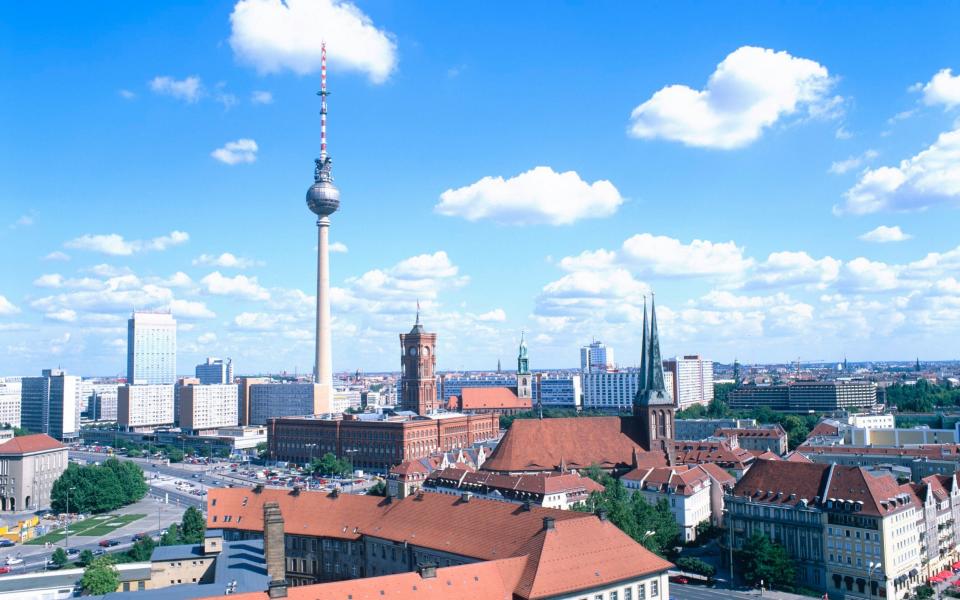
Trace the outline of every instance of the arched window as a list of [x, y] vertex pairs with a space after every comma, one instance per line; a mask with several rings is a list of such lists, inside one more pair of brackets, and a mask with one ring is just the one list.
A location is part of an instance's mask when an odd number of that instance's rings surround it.
[[659, 438], [666, 438], [666, 414], [661, 410], [658, 414], [658, 428]]

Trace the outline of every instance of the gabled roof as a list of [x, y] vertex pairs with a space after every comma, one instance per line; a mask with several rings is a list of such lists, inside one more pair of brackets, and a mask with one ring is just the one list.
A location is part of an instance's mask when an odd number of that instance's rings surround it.
[[65, 446], [50, 436], [42, 434], [33, 434], [16, 437], [0, 444], [0, 455], [12, 455], [27, 454], [52, 450], [65, 449]]
[[691, 466], [686, 465], [671, 467], [639, 468], [625, 474], [622, 478], [631, 481], [637, 481], [641, 488], [655, 491], [659, 491], [686, 496], [691, 496], [703, 487], [710, 479], [710, 475], [698, 465]]
[[811, 460], [799, 452], [793, 451], [786, 454], [783, 458], [783, 460], [791, 462], [803, 462], [808, 463], [812, 462]]
[[516, 388], [506, 387], [464, 387], [461, 391], [461, 411], [489, 409], [520, 410], [528, 410], [532, 408], [531, 398], [518, 398]]
[[754, 456], [746, 449], [739, 447], [733, 448], [727, 440], [707, 441], [674, 441], [677, 462], [691, 464], [718, 463], [728, 465], [732, 468], [744, 469], [754, 461]]
[[414, 474], [427, 474], [431, 471], [418, 460], [408, 460], [392, 467], [391, 468], [389, 473], [402, 476], [408, 476]]
[[461, 488], [465, 491], [480, 488], [515, 491], [541, 496], [566, 492], [584, 492], [601, 491], [605, 488], [588, 477], [582, 476], [578, 473], [541, 473], [518, 475], [507, 475], [491, 472], [474, 472], [468, 469], [458, 468], [448, 468], [431, 474], [427, 480], [427, 485]]
[[634, 417], [574, 417], [570, 418], [516, 419], [495, 450], [482, 466], [482, 470], [509, 472], [557, 470], [563, 460], [568, 468], [586, 468], [595, 464], [607, 469], [632, 465], [634, 449], [648, 466], [666, 466], [666, 457], [658, 453], [648, 453], [639, 445], [639, 424]]

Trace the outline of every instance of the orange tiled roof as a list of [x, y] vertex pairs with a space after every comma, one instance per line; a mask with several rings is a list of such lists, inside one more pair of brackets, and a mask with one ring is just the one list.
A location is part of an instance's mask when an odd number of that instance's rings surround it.
[[61, 449], [65, 449], [65, 446], [50, 436], [41, 433], [16, 437], [0, 445], [0, 454], [7, 455], [27, 454], [37, 452]]
[[495, 450], [482, 466], [482, 470], [512, 472], [557, 470], [563, 461], [568, 468], [587, 468], [595, 464], [606, 469], [632, 465], [634, 449], [648, 466], [666, 466], [666, 457], [658, 453], [648, 453], [639, 444], [639, 425], [634, 417], [576, 417], [572, 418], [516, 419]]
[[709, 474], [698, 465], [691, 466], [686, 465], [671, 467], [639, 468], [631, 471], [624, 475], [623, 479], [640, 482], [643, 489], [652, 489], [658, 491], [667, 491], [685, 496], [690, 496], [700, 489], [710, 478]]
[[461, 391], [461, 405], [460, 409], [465, 411], [487, 409], [522, 410], [528, 410], [532, 408], [531, 398], [518, 398], [515, 388], [503, 387], [464, 387]]
[[390, 468], [390, 472], [391, 474], [408, 476], [415, 473], [422, 474], [426, 474], [430, 471], [418, 460], [407, 460]]
[[791, 451], [782, 458], [786, 461], [795, 462], [803, 462], [808, 463], [812, 462], [811, 460], [799, 452], [795, 451]]
[[605, 488], [588, 477], [582, 476], [578, 473], [541, 473], [518, 475], [506, 475], [489, 472], [476, 472], [460, 467], [451, 467], [431, 474], [427, 481], [436, 485], [453, 485], [466, 491], [473, 486], [525, 492], [531, 494], [543, 495], [574, 491], [601, 491]]
[[782, 437], [786, 438], [786, 433], [778, 424], [776, 427], [770, 428], [722, 428], [716, 430], [715, 435], [720, 436], [732, 436], [758, 438], [773, 438], [778, 439]]

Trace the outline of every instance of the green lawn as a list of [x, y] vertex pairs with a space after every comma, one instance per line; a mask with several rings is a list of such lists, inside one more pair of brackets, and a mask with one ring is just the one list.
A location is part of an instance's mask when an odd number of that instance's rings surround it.
[[[100, 515], [77, 522], [70, 525], [70, 536], [80, 536], [99, 537], [104, 536], [119, 528], [143, 518], [145, 514], [126, 514], [122, 515]], [[38, 546], [47, 542], [55, 543], [65, 539], [64, 529], [58, 529], [26, 543]]]

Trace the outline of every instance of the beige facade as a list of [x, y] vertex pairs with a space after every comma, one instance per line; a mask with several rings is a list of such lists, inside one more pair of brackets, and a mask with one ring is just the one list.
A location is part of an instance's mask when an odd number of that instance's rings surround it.
[[20, 511], [50, 508], [52, 485], [66, 469], [68, 463], [67, 448], [55, 440], [44, 434], [35, 434], [12, 439], [0, 445], [0, 511]]
[[145, 431], [161, 425], [172, 425], [174, 421], [174, 385], [127, 385], [119, 388], [118, 393], [117, 419], [120, 426], [130, 431]]
[[193, 385], [182, 388], [180, 395], [180, 406], [179, 423], [181, 428], [192, 433], [213, 430], [223, 427], [229, 427], [236, 426], [238, 421], [237, 409], [238, 405], [238, 387], [234, 384], [215, 384], [213, 385]]

